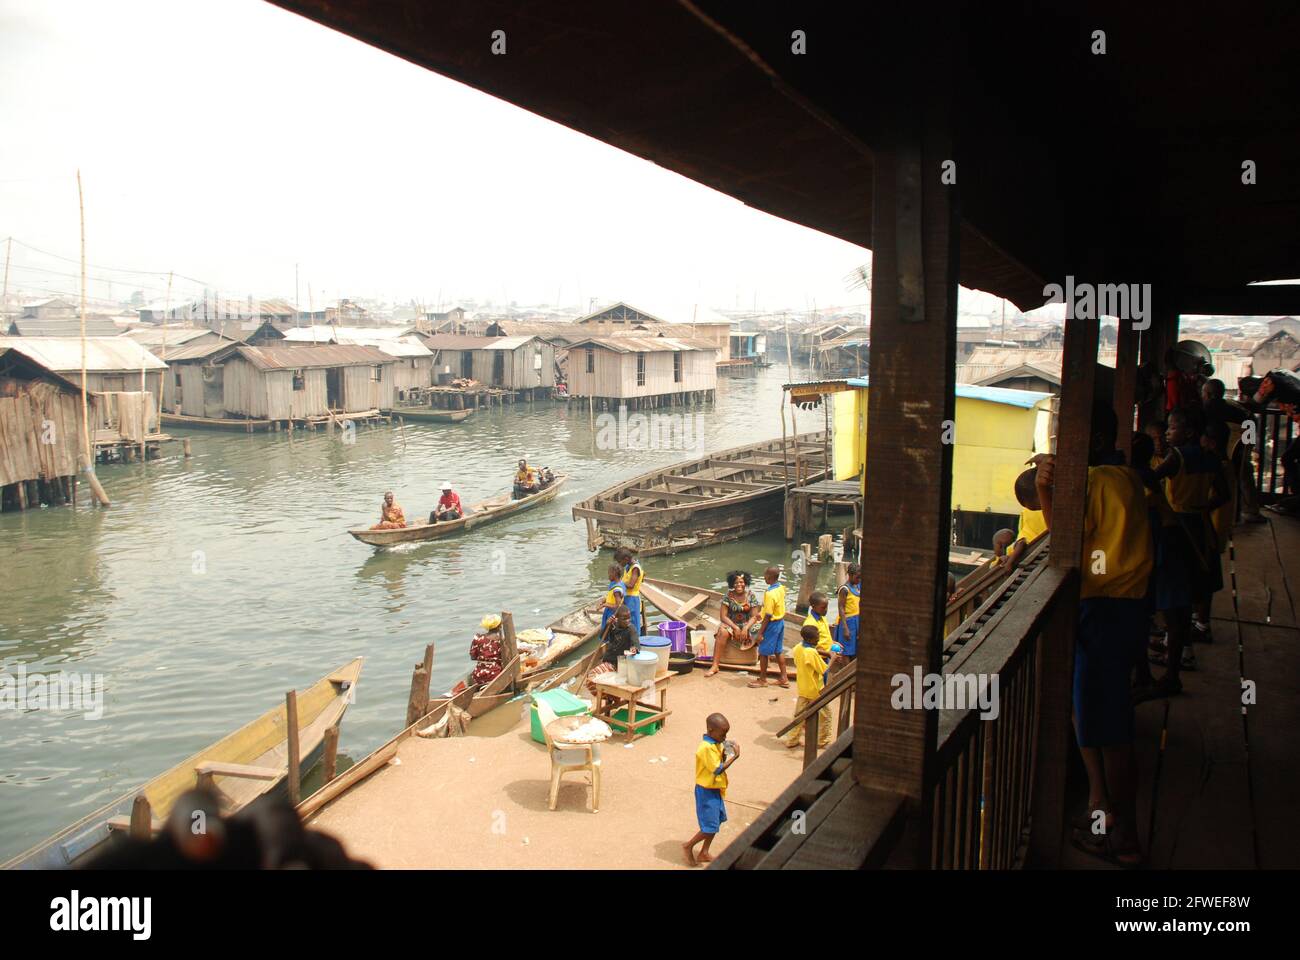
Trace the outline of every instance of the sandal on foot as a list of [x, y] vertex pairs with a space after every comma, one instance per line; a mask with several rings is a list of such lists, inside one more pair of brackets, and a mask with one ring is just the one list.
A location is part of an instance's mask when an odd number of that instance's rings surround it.
[[1140, 848], [1117, 849], [1113, 843], [1109, 834], [1096, 835], [1088, 831], [1076, 830], [1072, 831], [1071, 843], [1075, 848], [1084, 853], [1126, 870], [1139, 869], [1144, 865]]
[[1182, 692], [1182, 685], [1180, 680], [1176, 678], [1164, 677], [1157, 681], [1151, 686], [1133, 692], [1133, 704], [1137, 704], [1151, 700], [1165, 698], [1178, 695]]

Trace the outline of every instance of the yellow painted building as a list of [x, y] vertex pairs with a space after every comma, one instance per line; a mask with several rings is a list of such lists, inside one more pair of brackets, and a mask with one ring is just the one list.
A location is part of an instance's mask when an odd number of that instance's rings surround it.
[[[956, 388], [956, 409], [952, 435], [954, 443], [952, 510], [961, 512], [1018, 515], [1021, 508], [1014, 496], [1013, 483], [1033, 453], [1050, 451], [1051, 395], [1037, 392], [958, 384]], [[866, 380], [855, 378], [840, 382], [846, 386], [833, 394], [834, 454], [835, 479], [843, 480], [861, 476], [864, 466], [868, 389]], [[934, 442], [942, 442], [942, 425], [935, 425]]]

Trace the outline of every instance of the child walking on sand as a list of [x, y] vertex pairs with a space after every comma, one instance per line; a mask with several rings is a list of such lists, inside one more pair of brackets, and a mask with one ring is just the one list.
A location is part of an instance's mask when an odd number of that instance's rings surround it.
[[[818, 626], [808, 622], [801, 628], [801, 642], [794, 650], [792, 654], [796, 667], [796, 678], [798, 694], [795, 709], [796, 715], [805, 709], [820, 696], [824, 686], [827, 663], [822, 658], [819, 645], [820, 637]], [[832, 722], [830, 705], [825, 705], [818, 712], [818, 748], [827, 747], [831, 741]], [[789, 748], [794, 749], [803, 745], [805, 724], [801, 723], [788, 733], [786, 743]]]
[[[688, 864], [693, 866], [713, 860], [709, 852], [711, 842], [727, 818], [724, 800], [728, 779], [725, 771], [739, 758], [740, 750], [735, 742], [726, 739], [729, 732], [729, 723], [723, 714], [713, 713], [706, 720], [706, 733], [696, 752], [695, 763], [696, 776], [695, 803], [699, 830], [691, 839], [682, 845]], [[701, 845], [699, 853], [694, 852], [695, 845]]]

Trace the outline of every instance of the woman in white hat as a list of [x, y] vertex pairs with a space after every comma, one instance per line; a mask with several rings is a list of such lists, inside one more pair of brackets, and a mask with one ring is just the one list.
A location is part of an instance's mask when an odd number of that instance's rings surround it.
[[441, 487], [441, 496], [430, 518], [431, 523], [460, 519], [463, 515], [463, 509], [459, 496], [454, 492], [450, 482], [444, 482]]

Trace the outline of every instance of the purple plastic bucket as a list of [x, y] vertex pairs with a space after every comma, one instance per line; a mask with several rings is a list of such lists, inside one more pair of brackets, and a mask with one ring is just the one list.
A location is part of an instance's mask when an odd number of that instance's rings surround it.
[[666, 638], [670, 641], [670, 651], [681, 653], [688, 651], [688, 629], [686, 623], [679, 621], [665, 621], [658, 624], [658, 631], [660, 636]]

